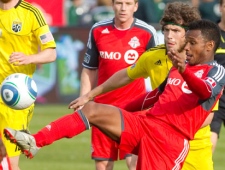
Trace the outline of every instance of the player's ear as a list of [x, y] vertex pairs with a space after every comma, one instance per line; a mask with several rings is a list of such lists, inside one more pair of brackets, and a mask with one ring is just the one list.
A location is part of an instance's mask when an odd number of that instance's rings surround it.
[[206, 44], [206, 50], [209, 51], [214, 51], [215, 43], [215, 42], [211, 40], [212, 41], [207, 41]]
[[134, 12], [136, 12], [138, 8], [138, 2], [135, 2], [135, 5]]

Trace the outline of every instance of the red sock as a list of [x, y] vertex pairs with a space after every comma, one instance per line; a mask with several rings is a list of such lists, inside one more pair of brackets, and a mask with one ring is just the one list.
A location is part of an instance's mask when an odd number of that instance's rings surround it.
[[80, 112], [75, 112], [72, 114], [66, 115], [62, 117], [51, 123], [44, 128], [40, 130], [40, 131], [33, 135], [36, 141], [36, 145], [39, 147], [44, 147], [42, 146], [48, 145], [59, 139], [64, 138], [71, 138], [86, 130], [87, 129], [89, 129], [89, 124], [85, 116], [79, 111]]

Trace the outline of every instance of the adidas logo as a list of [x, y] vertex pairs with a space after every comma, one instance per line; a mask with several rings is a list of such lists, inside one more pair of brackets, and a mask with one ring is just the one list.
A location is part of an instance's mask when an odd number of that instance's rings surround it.
[[47, 125], [46, 127], [50, 132], [51, 128], [51, 125]]
[[109, 32], [108, 28], [106, 28], [100, 33], [106, 34], [110, 33]]
[[156, 65], [162, 65], [161, 60], [159, 60], [154, 63]]

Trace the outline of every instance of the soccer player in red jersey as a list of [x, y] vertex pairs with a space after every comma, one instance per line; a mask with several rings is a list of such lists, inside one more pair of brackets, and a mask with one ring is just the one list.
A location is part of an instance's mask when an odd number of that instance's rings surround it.
[[[154, 47], [158, 42], [156, 31], [152, 26], [140, 20], [133, 17], [134, 12], [138, 9], [138, 0], [113, 0], [112, 5], [115, 15], [114, 19], [103, 20], [93, 25], [90, 31], [87, 46], [87, 51], [84, 58], [83, 64], [83, 68], [81, 76], [81, 85], [80, 96], [84, 95], [96, 86], [96, 79], [98, 86], [104, 82], [117, 71], [127, 67], [135, 63], [141, 55], [144, 52], [148, 49]], [[113, 169], [113, 161], [118, 160], [118, 148], [117, 143], [105, 135], [98, 129], [96, 127], [92, 127], [92, 157], [95, 161], [96, 169], [100, 170], [104, 169], [111, 170]], [[96, 97], [94, 101], [98, 103], [110, 104], [122, 108], [132, 99], [138, 95], [145, 93], [146, 90], [143, 78], [140, 78], [125, 87], [107, 93]], [[130, 163], [131, 154], [120, 155], [122, 160], [126, 157], [128, 168]]]
[[4, 129], [4, 134], [9, 140], [17, 145], [27, 157], [31, 158], [37, 153], [40, 148], [50, 144], [64, 137], [71, 138], [88, 129], [92, 126], [99, 128], [103, 133], [119, 143], [119, 148], [127, 153], [138, 154], [137, 170], [153, 170], [157, 169], [162, 170], [181, 169], [189, 150], [189, 140], [193, 139], [196, 132], [202, 127], [206, 126], [205, 120], [212, 110], [222, 93], [225, 83], [225, 69], [214, 60], [214, 54], [220, 43], [220, 30], [216, 24], [207, 20], [199, 20], [189, 24], [188, 30], [185, 35], [186, 39], [186, 44], [184, 48], [186, 55], [182, 55], [177, 51], [172, 50], [167, 53], [172, 61], [173, 65], [165, 81], [159, 87], [152, 91], [145, 94], [145, 99], [144, 108], [150, 108], [137, 115], [114, 106], [102, 104], [91, 101], [96, 96], [117, 88], [124, 84], [120, 82], [121, 77], [113, 76], [103, 83], [85, 95], [78, 98], [70, 103], [69, 108], [77, 110], [81, 106], [85, 106], [80, 110], [76, 111], [72, 114], [66, 115], [51, 123], [34, 135], [8, 128]]

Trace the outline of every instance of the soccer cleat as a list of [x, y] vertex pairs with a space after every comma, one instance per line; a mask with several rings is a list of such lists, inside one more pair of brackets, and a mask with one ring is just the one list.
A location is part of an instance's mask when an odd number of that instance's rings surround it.
[[20, 131], [9, 128], [5, 128], [4, 130], [4, 134], [7, 139], [11, 142], [17, 145], [21, 150], [24, 155], [28, 158], [33, 158], [36, 153], [37, 153], [39, 149], [36, 145], [36, 144], [35, 140], [33, 136], [23, 131]]

